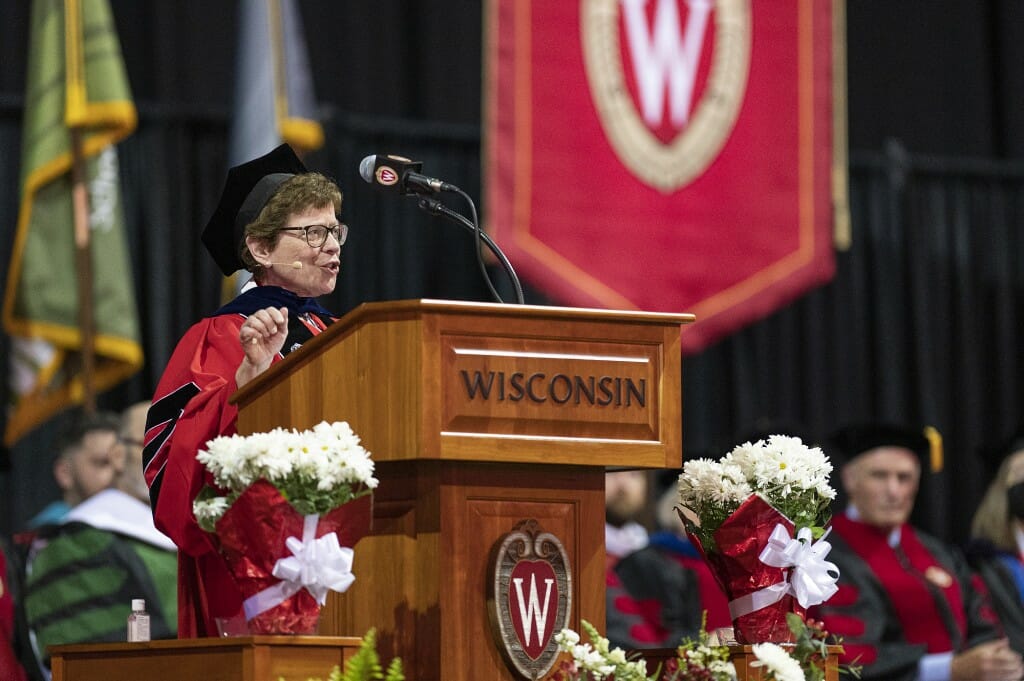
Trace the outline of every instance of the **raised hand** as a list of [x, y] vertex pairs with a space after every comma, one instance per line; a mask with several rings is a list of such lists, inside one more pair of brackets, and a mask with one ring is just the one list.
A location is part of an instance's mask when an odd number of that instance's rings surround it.
[[273, 359], [282, 349], [288, 332], [288, 309], [269, 307], [257, 311], [250, 315], [242, 325], [239, 332], [239, 339], [245, 356], [236, 373], [236, 387], [241, 387], [266, 370], [270, 365]]

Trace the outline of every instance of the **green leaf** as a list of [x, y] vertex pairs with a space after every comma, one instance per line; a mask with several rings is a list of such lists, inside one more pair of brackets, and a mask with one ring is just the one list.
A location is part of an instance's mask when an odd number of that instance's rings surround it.
[[371, 628], [363, 638], [358, 651], [345, 664], [344, 673], [340, 681], [368, 681], [379, 680], [383, 678], [382, 672], [379, 662], [379, 658], [376, 648], [376, 630]]
[[397, 657], [392, 659], [385, 674], [385, 681], [405, 681], [401, 659]]

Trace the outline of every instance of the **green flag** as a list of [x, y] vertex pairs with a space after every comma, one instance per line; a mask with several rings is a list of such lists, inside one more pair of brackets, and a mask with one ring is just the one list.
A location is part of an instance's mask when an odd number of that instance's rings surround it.
[[83, 401], [80, 354], [82, 343], [79, 322], [71, 182], [72, 153], [71, 128], [81, 130], [88, 191], [96, 361], [93, 379], [97, 391], [103, 391], [141, 369], [142, 357], [132, 279], [125, 241], [117, 159], [113, 145], [134, 131], [137, 118], [108, 0], [33, 0], [21, 171], [21, 205], [3, 305], [3, 325], [12, 339], [12, 399], [4, 439], [9, 444], [62, 409]]

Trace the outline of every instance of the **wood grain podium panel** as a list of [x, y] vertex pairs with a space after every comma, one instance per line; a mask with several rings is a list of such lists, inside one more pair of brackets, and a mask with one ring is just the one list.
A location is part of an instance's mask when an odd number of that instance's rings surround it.
[[602, 623], [605, 617], [604, 582], [604, 471], [593, 467], [549, 466], [538, 480], [534, 466], [459, 462], [384, 462], [382, 475], [393, 483], [381, 489], [374, 503], [374, 529], [357, 546], [353, 570], [357, 580], [348, 592], [331, 596], [322, 616], [321, 632], [360, 634], [372, 626], [378, 629], [378, 649], [385, 658], [401, 654], [409, 677], [419, 680], [476, 681], [480, 678], [514, 680], [492, 639], [486, 599], [490, 550], [523, 519], [534, 519], [563, 542], [576, 585], [600, 585], [596, 587], [574, 588], [570, 624], [578, 630], [580, 619]]
[[[442, 603], [450, 603], [464, 617], [450, 623], [447, 636], [442, 636], [442, 658], [460, 661], [462, 669], [500, 669], [502, 673], [491, 678], [516, 679], [504, 666], [498, 645], [480, 645], [484, 636], [496, 637], [489, 619], [486, 595], [493, 576], [489, 573], [492, 549], [523, 519], [535, 519], [544, 530], [561, 539], [572, 569], [572, 584], [603, 583], [605, 564], [603, 521], [599, 533], [589, 526], [595, 514], [604, 519], [604, 472], [578, 467], [554, 467], [546, 473], [546, 484], [537, 484], [528, 466], [515, 470], [495, 470], [487, 466], [467, 468], [463, 466], [453, 470], [446, 517], [449, 527], [444, 553], [450, 554], [453, 579], [443, 583]], [[578, 630], [580, 620], [605, 622], [604, 592], [577, 588], [573, 590], [569, 624]], [[446, 678], [471, 680], [474, 675], [464, 672]]]
[[184, 679], [201, 679], [205, 681], [276, 681], [280, 678], [290, 681], [306, 681], [310, 678], [326, 678], [335, 665], [341, 666], [358, 650], [360, 638], [316, 636], [250, 636], [142, 642], [62, 645], [51, 647], [53, 681], [180, 681]]

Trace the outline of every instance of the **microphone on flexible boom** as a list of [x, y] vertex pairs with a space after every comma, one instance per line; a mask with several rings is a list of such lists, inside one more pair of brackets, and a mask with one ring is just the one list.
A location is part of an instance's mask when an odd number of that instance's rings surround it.
[[297, 260], [294, 261], [289, 263], [277, 262], [269, 262], [266, 264], [272, 266], [276, 265], [281, 266], [286, 266], [290, 267], [294, 269], [303, 269], [303, 263]]
[[[432, 214], [443, 216], [468, 229], [475, 237], [477, 262], [484, 280], [496, 301], [504, 302], [492, 282], [483, 258], [482, 246], [486, 245], [499, 259], [513, 283], [518, 303], [523, 304], [522, 288], [515, 273], [507, 259], [497, 246], [480, 228], [475, 205], [470, 196], [453, 184], [423, 175], [419, 172], [423, 164], [398, 155], [369, 155], [362, 159], [359, 168], [360, 175], [368, 183], [387, 191], [395, 191], [402, 195], [421, 194], [418, 204], [420, 208]], [[451, 192], [459, 195], [466, 201], [472, 214], [472, 221], [443, 205], [434, 195], [440, 192]]]
[[444, 181], [423, 175], [419, 172], [422, 166], [422, 162], [416, 162], [404, 157], [395, 155], [368, 155], [360, 162], [359, 173], [365, 181], [387, 191], [396, 191], [401, 194], [433, 194], [443, 191], [457, 191], [455, 187]]

